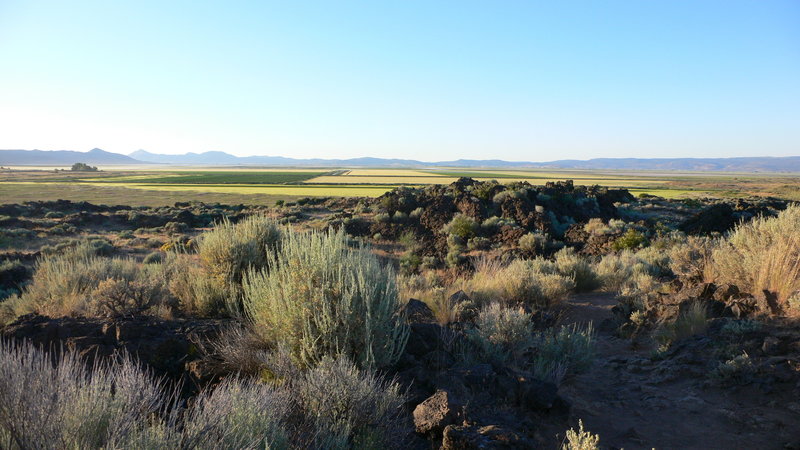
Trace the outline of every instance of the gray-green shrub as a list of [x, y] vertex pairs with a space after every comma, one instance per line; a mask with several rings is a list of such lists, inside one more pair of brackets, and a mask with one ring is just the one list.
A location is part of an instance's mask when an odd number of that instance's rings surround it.
[[272, 384], [234, 376], [202, 392], [185, 408], [175, 401], [174, 391], [151, 377], [129, 358], [125, 357], [90, 367], [70, 350], [58, 355], [46, 353], [30, 344], [18, 344], [0, 341], [0, 368], [3, 378], [0, 388], [0, 448], [15, 450], [33, 448], [65, 448], [98, 449], [104, 448], [205, 449], [236, 448], [403, 448], [405, 427], [401, 413], [405, 399], [397, 383], [380, 378], [371, 371], [359, 369], [345, 359], [323, 359], [320, 364], [304, 372], [281, 356], [273, 358], [273, 371], [280, 376]]
[[404, 396], [397, 383], [381, 379], [368, 370], [361, 370], [344, 358], [334, 359], [325, 357], [318, 365], [304, 374], [300, 383], [295, 386], [301, 400], [304, 414], [316, 431], [316, 442], [311, 443], [313, 448], [397, 448], [403, 446], [405, 430], [401, 414], [404, 401]]
[[408, 335], [408, 328], [398, 314], [399, 304], [394, 272], [390, 268], [382, 267], [376, 256], [364, 247], [350, 248], [346, 234], [340, 232], [308, 233], [287, 232], [280, 249], [268, 258], [268, 270], [253, 272], [245, 277], [243, 302], [245, 310], [256, 332], [271, 345], [287, 345], [295, 360], [309, 367], [327, 356], [347, 356], [362, 367], [389, 365], [398, 359], [404, 348]]
[[565, 375], [584, 372], [591, 366], [594, 356], [594, 332], [591, 323], [585, 327], [574, 325], [545, 330], [536, 334], [533, 345], [535, 352], [531, 362], [532, 371], [538, 378], [559, 384]]
[[8, 449], [51, 448], [119, 448], [134, 435], [141, 434], [151, 416], [162, 410], [169, 398], [160, 384], [138, 368], [128, 357], [97, 365], [90, 369], [73, 352], [65, 352], [55, 366], [50, 356], [30, 345], [0, 341], [0, 371], [3, 375], [3, 381], [0, 385], [0, 447]]
[[475, 322], [476, 328], [469, 331], [468, 337], [477, 350], [481, 358], [491, 361], [501, 366], [512, 364], [518, 365], [522, 363], [523, 354], [534, 345], [533, 332], [533, 324], [530, 314], [525, 312], [518, 308], [512, 308], [496, 303], [492, 303], [480, 311]]

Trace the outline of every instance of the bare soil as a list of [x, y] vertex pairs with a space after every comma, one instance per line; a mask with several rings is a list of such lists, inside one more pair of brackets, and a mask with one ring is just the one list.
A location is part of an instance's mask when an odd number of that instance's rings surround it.
[[611, 310], [616, 303], [613, 293], [592, 293], [573, 296], [563, 317], [565, 323], [593, 323], [597, 329], [596, 360], [590, 371], [566, 381], [560, 391], [572, 404], [573, 420], [581, 419], [586, 429], [601, 436], [601, 447], [606, 448], [757, 449], [800, 448], [800, 400], [797, 387], [766, 392], [754, 384], [732, 388], [715, 387], [694, 367], [692, 359], [673, 355], [671, 360], [651, 359], [652, 349], [633, 348], [631, 340], [618, 338], [598, 324], [613, 317]]

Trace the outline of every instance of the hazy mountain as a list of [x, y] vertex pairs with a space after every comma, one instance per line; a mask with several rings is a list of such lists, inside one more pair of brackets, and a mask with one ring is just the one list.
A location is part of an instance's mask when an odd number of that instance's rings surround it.
[[529, 167], [622, 170], [712, 171], [749, 172], [800, 172], [800, 157], [748, 157], [726, 158], [601, 158], [586, 160], [562, 160], [547, 162], [512, 162], [495, 159], [489, 160], [473, 160], [461, 159], [453, 161], [422, 162], [417, 160], [401, 159], [390, 159], [366, 157], [349, 159], [299, 159], [283, 157], [263, 156], [238, 157], [222, 152], [188, 153], [184, 155], [159, 155], [140, 150], [129, 155], [142, 161], [176, 164], [210, 164], [217, 165], [244, 164], [310, 166], [332, 166], [347, 167], [352, 166], [375, 167], [426, 167], [435, 166], [458, 167], [487, 167], [520, 168]]
[[96, 148], [88, 152], [82, 152], [66, 150], [42, 151], [44, 150], [0, 150], [0, 165], [71, 165], [77, 162], [89, 164], [141, 164], [142, 162], [125, 155], [109, 152]]
[[137, 160], [147, 162], [169, 164], [196, 164], [200, 165], [213, 164], [218, 165], [237, 164], [241, 164], [239, 157], [218, 151], [212, 151], [201, 153], [188, 153], [180, 155], [154, 154], [141, 149], [129, 154], [128, 156]]
[[723, 158], [600, 158], [588, 160], [563, 160], [536, 164], [542, 167], [586, 169], [657, 170], [680, 171], [718, 171], [741, 172], [800, 172], [800, 156], [792, 157], [745, 157]]
[[246, 165], [291, 166], [354, 167], [438, 167], [489, 168], [552, 168], [575, 169], [681, 171], [776, 172], [800, 172], [800, 156], [792, 157], [686, 158], [601, 158], [586, 160], [563, 160], [547, 162], [512, 162], [494, 159], [490, 160], [473, 160], [461, 159], [453, 161], [424, 162], [415, 160], [366, 157], [349, 159], [300, 159], [276, 156], [256, 156], [240, 157], [219, 151], [178, 155], [155, 154], [139, 149], [128, 156], [94, 149], [88, 152], [62, 150], [54, 151], [28, 150], [0, 150], [0, 165], [70, 165], [76, 162], [91, 164], [141, 164], [146, 163], [188, 165]]

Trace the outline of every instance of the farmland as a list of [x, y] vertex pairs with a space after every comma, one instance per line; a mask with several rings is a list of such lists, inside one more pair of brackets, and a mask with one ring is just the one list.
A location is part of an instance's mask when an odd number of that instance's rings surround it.
[[163, 169], [112, 167], [93, 173], [84, 173], [31, 167], [0, 171], [0, 193], [3, 203], [61, 199], [107, 203], [122, 203], [152, 206], [171, 204], [176, 201], [193, 200], [230, 203], [271, 204], [278, 200], [289, 200], [304, 197], [377, 197], [398, 186], [421, 186], [431, 184], [450, 184], [460, 177], [468, 177], [483, 181], [495, 180], [501, 183], [526, 182], [537, 185], [571, 178], [578, 185], [598, 185], [627, 189], [635, 195], [645, 194], [669, 198], [768, 196], [800, 200], [800, 183], [796, 177], [786, 175], [709, 173], [638, 173], [606, 171], [550, 170], [514, 170], [490, 169], [484, 170], [376, 168], [362, 169], [264, 168], [236, 167]]

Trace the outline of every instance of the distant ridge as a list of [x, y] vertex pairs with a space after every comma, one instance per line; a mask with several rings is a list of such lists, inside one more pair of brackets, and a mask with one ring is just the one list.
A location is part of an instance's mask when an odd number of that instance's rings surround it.
[[81, 152], [65, 150], [46, 151], [38, 150], [0, 150], [0, 165], [70, 165], [76, 162], [111, 165], [140, 164], [209, 165], [315, 166], [330, 167], [448, 167], [471, 168], [549, 168], [572, 169], [695, 171], [757, 172], [800, 173], [800, 156], [782, 157], [687, 158], [601, 158], [586, 160], [562, 160], [547, 162], [512, 162], [495, 159], [489, 160], [463, 160], [427, 162], [415, 160], [365, 157], [348, 159], [300, 159], [277, 156], [256, 156], [240, 157], [219, 151], [173, 155], [151, 153], [144, 150], [138, 150], [127, 156], [98, 149], [87, 152]]
[[0, 165], [71, 165], [77, 162], [82, 162], [88, 164], [142, 164], [143, 162], [125, 155], [109, 152], [96, 148], [86, 152], [82, 152], [66, 150], [45, 151], [41, 150], [0, 150]]
[[134, 158], [141, 161], [172, 164], [251, 165], [286, 165], [337, 166], [394, 167], [419, 167], [442, 166], [449, 167], [544, 168], [627, 170], [713, 171], [746, 172], [800, 172], [800, 156], [788, 157], [745, 157], [723, 158], [599, 158], [587, 160], [562, 160], [547, 162], [514, 162], [495, 159], [489, 160], [472, 160], [462, 159], [450, 161], [425, 162], [416, 160], [375, 158], [367, 157], [348, 159], [299, 159], [275, 156], [259, 156], [239, 157], [222, 152], [189, 153], [182, 155], [162, 155], [139, 150], [129, 155]]

